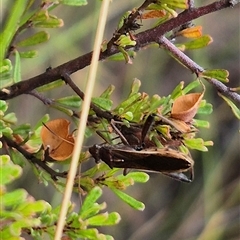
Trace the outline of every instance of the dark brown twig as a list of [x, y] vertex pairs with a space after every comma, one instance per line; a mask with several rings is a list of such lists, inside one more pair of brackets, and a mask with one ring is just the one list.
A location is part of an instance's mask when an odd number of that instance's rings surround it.
[[37, 165], [43, 169], [50, 174], [50, 175], [53, 180], [57, 180], [57, 177], [66, 178], [66, 172], [57, 172], [55, 171], [51, 168], [44, 162], [35, 157], [32, 153], [30, 153], [23, 148], [17, 143], [11, 139], [4, 136], [1, 139], [0, 137], [0, 141], [5, 142], [10, 148], [14, 148], [19, 152], [30, 162], [36, 165]]
[[[73, 90], [83, 101], [84, 99], [84, 94], [76, 85], [72, 80], [69, 74], [65, 73], [62, 76], [63, 79]], [[93, 103], [91, 101], [90, 107], [96, 114], [99, 117], [107, 119], [109, 122], [112, 118], [113, 120], [113, 116], [110, 111], [105, 111], [98, 107]]]

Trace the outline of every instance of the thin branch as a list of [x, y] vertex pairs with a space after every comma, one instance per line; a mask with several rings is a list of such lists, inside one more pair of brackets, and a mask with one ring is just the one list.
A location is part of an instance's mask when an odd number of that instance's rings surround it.
[[[28, 93], [33, 90], [39, 87], [55, 81], [61, 79], [64, 74], [71, 74], [75, 72], [84, 68], [90, 64], [92, 56], [92, 51], [86, 54], [63, 64], [55, 68], [49, 70], [39, 75], [12, 85], [12, 86], [5, 88], [0, 91], [0, 99], [3, 100], [11, 99], [18, 96], [22, 94]], [[232, 7], [234, 5], [232, 0], [221, 0], [199, 8], [192, 8], [179, 14], [176, 18], [171, 19], [168, 21], [156, 27], [137, 34], [135, 36], [137, 43], [133, 50], [138, 51], [142, 48], [154, 42], [158, 42], [160, 37], [172, 30], [188, 22], [210, 13], [212, 13], [228, 7]], [[112, 45], [112, 46], [100, 54], [99, 59], [100, 61], [105, 59], [119, 52], [116, 46]], [[224, 94], [229, 91], [227, 87], [220, 83], [218, 83], [213, 80], [214, 86], [218, 87], [218, 91], [222, 92]], [[228, 96], [232, 98], [233, 94], [234, 100], [238, 102], [239, 96], [234, 93]]]
[[[204, 68], [203, 68], [196, 63], [181, 51], [165, 37], [163, 35], [161, 38], [160, 36], [158, 43], [162, 45], [166, 50], [170, 51], [173, 56], [177, 59], [185, 66], [198, 76], [200, 75], [200, 73], [204, 72]], [[211, 79], [205, 79], [209, 82], [221, 93], [239, 103], [240, 103], [240, 95], [233, 91], [228, 87], [218, 80], [213, 78]]]
[[[83, 101], [84, 99], [84, 94], [77, 86], [72, 80], [70, 76], [70, 75], [65, 73], [62, 77], [63, 79], [73, 90]], [[91, 101], [90, 106], [90, 108], [95, 112], [98, 117], [104, 118], [108, 120], [109, 122], [112, 118], [113, 120], [113, 116], [109, 111], [105, 111], [98, 107], [93, 103]]]

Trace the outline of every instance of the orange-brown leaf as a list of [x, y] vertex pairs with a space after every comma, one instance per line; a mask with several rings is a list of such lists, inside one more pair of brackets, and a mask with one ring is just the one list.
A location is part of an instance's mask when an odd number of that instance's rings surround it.
[[163, 10], [152, 10], [150, 11], [149, 11], [145, 13], [140, 16], [140, 19], [146, 19], [159, 18], [164, 17], [166, 14], [167, 13]]
[[185, 36], [183, 37], [190, 38], [197, 38], [202, 36], [202, 26], [197, 26], [189, 28], [183, 30], [179, 32], [178, 31], [178, 35]]
[[49, 154], [49, 156], [56, 160], [61, 161], [65, 160], [69, 157], [71, 156], [73, 149], [74, 143], [74, 139], [71, 134], [70, 136], [69, 133], [69, 127], [70, 123], [68, 120], [64, 119], [56, 119], [48, 122], [42, 127], [40, 135], [43, 143], [44, 150], [48, 150]]
[[185, 122], [190, 122], [196, 114], [200, 103], [204, 93], [189, 93], [191, 94], [184, 95], [177, 98], [174, 102], [172, 107], [171, 116], [173, 118], [181, 120]]

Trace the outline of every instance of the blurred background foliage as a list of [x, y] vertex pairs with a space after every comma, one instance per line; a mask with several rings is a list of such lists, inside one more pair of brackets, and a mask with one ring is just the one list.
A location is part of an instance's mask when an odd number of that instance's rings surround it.
[[[150, 174], [150, 180], [144, 184], [137, 184], [126, 190], [132, 196], [145, 203], [146, 207], [142, 213], [131, 208], [117, 198], [109, 189], [105, 188], [102, 200], [107, 202], [109, 212], [116, 211], [120, 213], [122, 220], [117, 226], [100, 229], [114, 236], [116, 240], [152, 239], [177, 240], [175, 239], [204, 240], [239, 239], [239, 210], [240, 190], [239, 183], [240, 179], [239, 170], [239, 123], [228, 106], [217, 94], [214, 88], [205, 81], [207, 89], [205, 97], [213, 106], [214, 110], [212, 114], [204, 117], [212, 126], [208, 129], [202, 129], [200, 137], [206, 140], [214, 140], [214, 146], [209, 148], [209, 152], [192, 151], [192, 155], [195, 162], [195, 180], [190, 184], [185, 184], [171, 179], [159, 174]], [[114, 100], [116, 105], [127, 96], [134, 78], [140, 79], [142, 83], [141, 90], [151, 95], [156, 94], [167, 96], [181, 80], [188, 83], [194, 79], [192, 73], [183, 67], [162, 50], [154, 48], [147, 48], [137, 53], [132, 65], [128, 65], [123, 62], [112, 62], [108, 61], [100, 62], [94, 96], [98, 95], [111, 84], [115, 85]], [[92, 50], [100, 5], [100, 1], [90, 1], [87, 6], [79, 7], [60, 6], [54, 9], [53, 13], [64, 20], [64, 27], [57, 29], [48, 29], [51, 37], [48, 42], [38, 46], [39, 54], [37, 58], [22, 60], [22, 79], [27, 79], [43, 72], [49, 67], [55, 67], [74, 58], [82, 55]], [[239, 4], [232, 9], [226, 9], [203, 17], [194, 21], [194, 23], [203, 26], [203, 33], [212, 35], [214, 42], [204, 49], [186, 52], [190, 57], [205, 69], [220, 68], [227, 69], [230, 73], [230, 86], [239, 86], [240, 53], [239, 49], [240, 41], [239, 29], [240, 25], [239, 12]], [[29, 95], [22, 95], [10, 101], [9, 112], [15, 111], [20, 124], [28, 122], [34, 125], [44, 113], [49, 113], [52, 119], [64, 116], [59, 112], [44, 105], [40, 101]], [[23, 175], [12, 187], [24, 187], [33, 196], [37, 199], [43, 199], [55, 206], [61, 203], [61, 195], [54, 190], [52, 186], [46, 187], [39, 183], [27, 163]], [[109, 40], [115, 30], [120, 17], [127, 11], [139, 6], [142, 1], [132, 0], [126, 1], [112, 1], [110, 8], [104, 38]], [[88, 67], [72, 75], [74, 81], [83, 91], [85, 87]], [[62, 87], [48, 92], [48, 97], [57, 98], [72, 94], [72, 90], [67, 86]], [[3, 24], [12, 1], [3, 0], [1, 6]], [[94, 140], [85, 143], [89, 145], [102, 142], [99, 137]], [[196, 1], [197, 7], [212, 1]], [[144, 21], [142, 30], [151, 25], [150, 21]], [[80, 203], [78, 195], [73, 198], [77, 205]], [[87, 163], [93, 165], [95, 161], [91, 160]], [[90, 167], [86, 163], [84, 168]], [[31, 30], [25, 33], [31, 34]]]

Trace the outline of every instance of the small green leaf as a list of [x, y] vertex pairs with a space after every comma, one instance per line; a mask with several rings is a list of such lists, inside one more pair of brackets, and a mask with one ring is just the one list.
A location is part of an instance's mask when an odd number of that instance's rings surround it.
[[22, 169], [20, 166], [13, 164], [10, 160], [9, 156], [5, 155], [1, 155], [3, 156], [0, 156], [0, 174], [1, 178], [0, 179], [0, 184], [3, 185], [7, 184], [11, 182], [17, 178], [22, 174]]
[[186, 147], [193, 149], [194, 149], [205, 152], [208, 151], [207, 147], [206, 147], [202, 138], [195, 138], [191, 139], [184, 139], [183, 142], [184, 143]]
[[31, 36], [17, 43], [17, 46], [22, 47], [37, 45], [37, 44], [45, 42], [50, 38], [50, 36], [47, 32], [43, 31], [39, 31], [41, 32], [38, 32]]
[[220, 97], [222, 97], [231, 108], [234, 114], [237, 118], [238, 119], [240, 120], [240, 110], [230, 99], [219, 93], [218, 93]]
[[201, 128], [199, 127], [204, 128], [209, 128], [210, 127], [210, 123], [209, 122], [204, 120], [194, 119], [193, 125], [198, 128]]
[[197, 49], [202, 48], [207, 46], [214, 41], [212, 39], [209, 35], [204, 35], [200, 37], [191, 41], [187, 42], [186, 42], [183, 44], [177, 44], [175, 45], [179, 47], [184, 46], [183, 48], [185, 49], [189, 49], [189, 50], [193, 49]]
[[119, 214], [115, 212], [113, 213], [109, 213], [111, 214], [106, 213], [100, 214], [96, 216], [92, 217], [87, 220], [88, 225], [97, 226], [103, 226], [114, 225], [118, 223], [121, 219]]
[[137, 210], [143, 211], [145, 209], [145, 205], [141, 202], [137, 200], [125, 193], [115, 188], [111, 188], [112, 191], [121, 199], [133, 208]]
[[14, 190], [8, 193], [5, 193], [1, 198], [1, 205], [2, 203], [4, 207], [10, 207], [15, 205], [15, 206], [25, 202], [27, 198], [28, 194], [26, 190], [22, 189], [16, 189], [18, 190]]
[[212, 79], [213, 78], [223, 82], [229, 82], [228, 75], [229, 77], [229, 72], [227, 70], [223, 69], [214, 69], [210, 70], [207, 70], [201, 73], [201, 76], [208, 79]]
[[[123, 61], [125, 60], [126, 62], [126, 57], [121, 53], [123, 52], [119, 52], [119, 53], [109, 56], [111, 57], [106, 58], [111, 61]], [[131, 50], [126, 50], [127, 54], [130, 58], [135, 58], [136, 56], [136, 52], [135, 52]]]
[[141, 172], [131, 172], [127, 174], [128, 175], [123, 177], [129, 177], [133, 179], [135, 183], [136, 182], [144, 183], [147, 182], [149, 179], [149, 175], [147, 173]]
[[13, 133], [15, 134], [24, 135], [24, 136], [28, 135], [31, 130], [31, 128], [30, 124], [26, 123], [27, 124], [23, 124], [19, 125], [13, 129]]
[[48, 207], [49, 204], [46, 202], [42, 200], [38, 200], [40, 201], [29, 202], [25, 202], [25, 203], [18, 206], [16, 210], [17, 212], [21, 212], [24, 216], [31, 216], [36, 213], [45, 211]]
[[8, 108], [8, 103], [7, 105], [6, 101], [2, 100], [0, 100], [0, 111], [5, 112], [6, 112], [6, 111]]
[[99, 213], [99, 211], [100, 211], [106, 208], [106, 203], [99, 204], [95, 203], [93, 205], [83, 212], [82, 211], [80, 215], [82, 219], [85, 219], [93, 216]]
[[182, 91], [183, 96], [184, 95], [191, 91], [191, 90], [196, 88], [200, 85], [200, 81], [198, 79], [194, 81], [193, 81], [186, 86]]
[[85, 0], [60, 0], [59, 2], [66, 5], [74, 6], [78, 6], [87, 5], [87, 1]]
[[38, 21], [38, 18], [37, 18], [33, 20], [33, 25], [34, 27], [45, 28], [58, 28], [63, 26], [64, 24], [63, 20], [62, 19], [58, 19], [56, 16], [50, 15], [46, 17], [45, 20], [40, 20], [41, 18], [41, 16], [39, 20], [41, 21]]
[[37, 91], [42, 92], [49, 91], [55, 88], [57, 88], [65, 84], [66, 83], [62, 80], [58, 80], [56, 81], [55, 81], [45, 85], [38, 88], [37, 87]]
[[14, 83], [20, 82], [21, 80], [21, 62], [20, 55], [18, 51], [15, 51], [15, 63], [14, 67], [13, 76]]
[[163, 4], [171, 5], [173, 8], [186, 9], [188, 8], [188, 5], [186, 0], [161, 0], [160, 3]]
[[92, 206], [102, 194], [102, 192], [101, 188], [97, 187], [96, 187], [92, 189], [88, 194], [82, 206], [80, 213], [82, 214], [83, 212], [88, 210], [88, 208], [92, 207]]
[[[213, 108], [212, 104], [208, 103], [206, 103], [206, 101], [202, 100], [197, 112], [199, 114], [211, 114], [213, 110]], [[202, 103], [202, 102], [205, 102], [204, 106]]]
[[66, 106], [74, 108], [78, 108], [79, 109], [81, 105], [82, 101], [83, 100], [79, 99], [81, 98], [75, 95], [71, 96], [69, 96], [61, 98], [55, 100], [55, 102], [62, 104]]
[[38, 51], [34, 50], [29, 50], [31, 51], [19, 52], [21, 58], [33, 58], [37, 56], [38, 55]]
[[107, 111], [111, 110], [112, 104], [113, 104], [112, 100], [107, 99], [100, 97], [96, 97], [98, 98], [92, 98], [92, 102], [98, 106], [99, 107], [105, 110], [109, 110]]
[[2, 118], [5, 122], [12, 124], [16, 124], [17, 120], [16, 115], [15, 113], [9, 113]]
[[72, 110], [62, 106], [52, 104], [51, 107], [56, 109], [62, 112], [71, 117], [73, 116], [73, 111]]
[[111, 96], [114, 90], [115, 90], [115, 86], [111, 85], [99, 96], [102, 98], [106, 99], [110, 99]]
[[23, 156], [22, 154], [21, 154], [17, 151], [13, 149], [9, 149], [10, 154], [11, 158], [11, 160], [12, 160], [14, 164], [21, 166], [19, 167], [24, 167], [26, 164], [26, 160]]
[[9, 59], [5, 59], [2, 61], [0, 61], [0, 74], [6, 73], [11, 71], [13, 67], [12, 68], [12, 64], [10, 60]]

